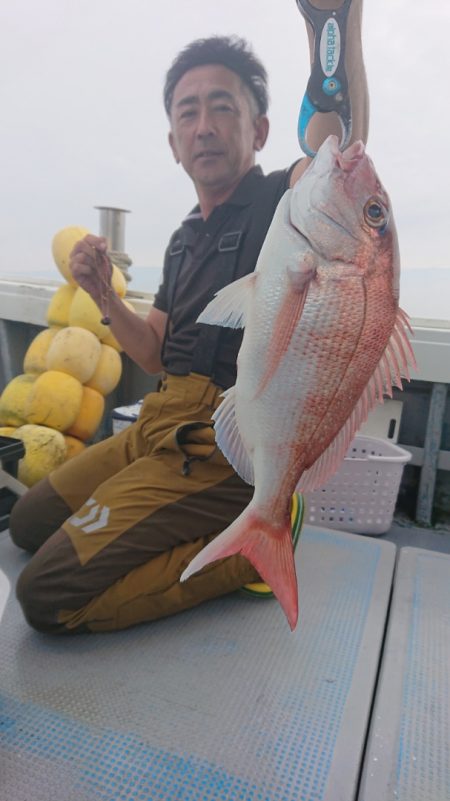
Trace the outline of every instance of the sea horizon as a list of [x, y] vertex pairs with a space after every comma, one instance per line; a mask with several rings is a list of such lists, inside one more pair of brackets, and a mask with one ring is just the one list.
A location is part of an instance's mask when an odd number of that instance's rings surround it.
[[[434, 267], [432, 268], [423, 268], [403, 269], [401, 273], [400, 292], [400, 305], [409, 316], [424, 319], [434, 319], [450, 321], [450, 267]], [[162, 267], [147, 267], [132, 264], [129, 269], [130, 281], [127, 288], [132, 292], [153, 294], [157, 291], [162, 275]], [[51, 266], [47, 269], [39, 271], [15, 273], [15, 274], [0, 271], [0, 280], [35, 281], [48, 281], [54, 283], [63, 283], [63, 279], [56, 267]]]

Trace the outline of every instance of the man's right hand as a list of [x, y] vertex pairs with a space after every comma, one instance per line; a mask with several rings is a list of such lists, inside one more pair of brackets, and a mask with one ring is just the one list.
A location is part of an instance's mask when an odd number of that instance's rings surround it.
[[85, 238], [79, 241], [74, 247], [70, 255], [69, 267], [74, 278], [77, 282], [89, 294], [99, 306], [103, 296], [112, 292], [111, 283], [112, 266], [110, 261], [109, 263], [110, 267], [109, 272], [104, 268], [105, 261], [102, 257], [102, 264], [99, 269], [96, 251], [98, 251], [102, 254], [107, 255], [107, 242], [105, 238], [89, 234]]
[[[110, 319], [112, 332], [125, 351], [142, 369], [151, 374], [161, 372], [161, 349], [167, 323], [167, 314], [152, 306], [145, 320], [129, 310], [111, 286], [112, 265], [108, 258], [110, 269], [108, 275], [104, 257], [107, 253], [107, 239], [89, 234], [75, 245], [70, 255], [69, 266], [75, 280], [93, 299], [103, 314], [102, 306], [106, 301], [108, 315]], [[96, 258], [96, 250], [102, 254], [101, 263]]]

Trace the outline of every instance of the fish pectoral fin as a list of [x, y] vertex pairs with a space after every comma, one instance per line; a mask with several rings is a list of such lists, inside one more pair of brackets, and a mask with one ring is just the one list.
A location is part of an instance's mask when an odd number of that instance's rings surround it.
[[288, 283], [272, 329], [272, 334], [268, 344], [265, 369], [255, 397], [259, 397], [272, 379], [276, 372], [281, 359], [287, 351], [293, 335], [299, 323], [305, 304], [309, 286], [316, 273], [317, 267], [317, 257], [312, 253], [307, 252], [300, 265], [293, 262], [288, 264], [286, 268], [288, 277]]
[[249, 484], [254, 485], [254, 473], [252, 460], [242, 440], [235, 416], [235, 387], [233, 386], [223, 393], [224, 399], [215, 412], [212, 418], [215, 424], [215, 435], [217, 444], [227, 460], [242, 479]]
[[415, 368], [416, 364], [414, 354], [408, 336], [411, 331], [407, 316], [402, 310], [398, 309], [392, 333], [385, 350], [380, 360], [354, 408], [344, 425], [332, 442], [311, 467], [304, 471], [297, 487], [297, 491], [310, 492], [323, 486], [336, 471], [344, 458], [349, 446], [355, 435], [367, 418], [371, 410], [379, 403], [383, 403], [385, 394], [392, 397], [393, 385], [402, 390], [402, 377], [409, 379], [409, 367]]
[[318, 265], [318, 259], [316, 254], [309, 250], [303, 257], [300, 262], [293, 261], [287, 265], [287, 274], [291, 290], [302, 293], [306, 293], [310, 282], [315, 276]]
[[241, 328], [245, 327], [248, 305], [251, 299], [258, 276], [258, 273], [252, 273], [231, 283], [219, 291], [198, 317], [197, 322], [212, 325], [216, 325], [233, 328]]

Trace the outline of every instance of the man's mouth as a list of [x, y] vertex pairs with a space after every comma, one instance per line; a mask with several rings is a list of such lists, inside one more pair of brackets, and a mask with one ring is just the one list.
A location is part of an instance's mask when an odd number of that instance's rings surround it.
[[223, 151], [219, 151], [213, 150], [207, 149], [209, 150], [203, 150], [195, 154], [195, 160], [201, 159], [204, 158], [211, 158], [218, 157], [223, 155]]

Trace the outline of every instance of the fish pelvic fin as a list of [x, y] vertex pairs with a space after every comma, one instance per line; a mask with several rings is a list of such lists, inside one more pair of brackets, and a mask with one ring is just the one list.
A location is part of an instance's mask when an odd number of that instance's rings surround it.
[[292, 542], [290, 516], [287, 512], [285, 524], [281, 526], [274, 526], [260, 516], [250, 505], [233, 523], [197, 554], [182, 574], [180, 580], [185, 581], [207, 565], [220, 559], [239, 553], [249, 560], [263, 580], [267, 583], [279, 602], [287, 618], [291, 631], [295, 629], [298, 618], [298, 590], [293, 547]]
[[286, 266], [287, 278], [285, 295], [277, 314], [268, 346], [265, 369], [255, 397], [259, 397], [264, 391], [276, 372], [280, 361], [288, 348], [303, 312], [309, 286], [316, 273], [317, 267], [317, 257], [312, 253], [307, 252], [300, 264]]
[[253, 465], [251, 457], [244, 444], [237, 424], [235, 410], [235, 387], [232, 386], [222, 394], [223, 400], [213, 415], [213, 419], [215, 426], [215, 435], [216, 441], [220, 449], [228, 461], [243, 480], [252, 485], [255, 483]]

